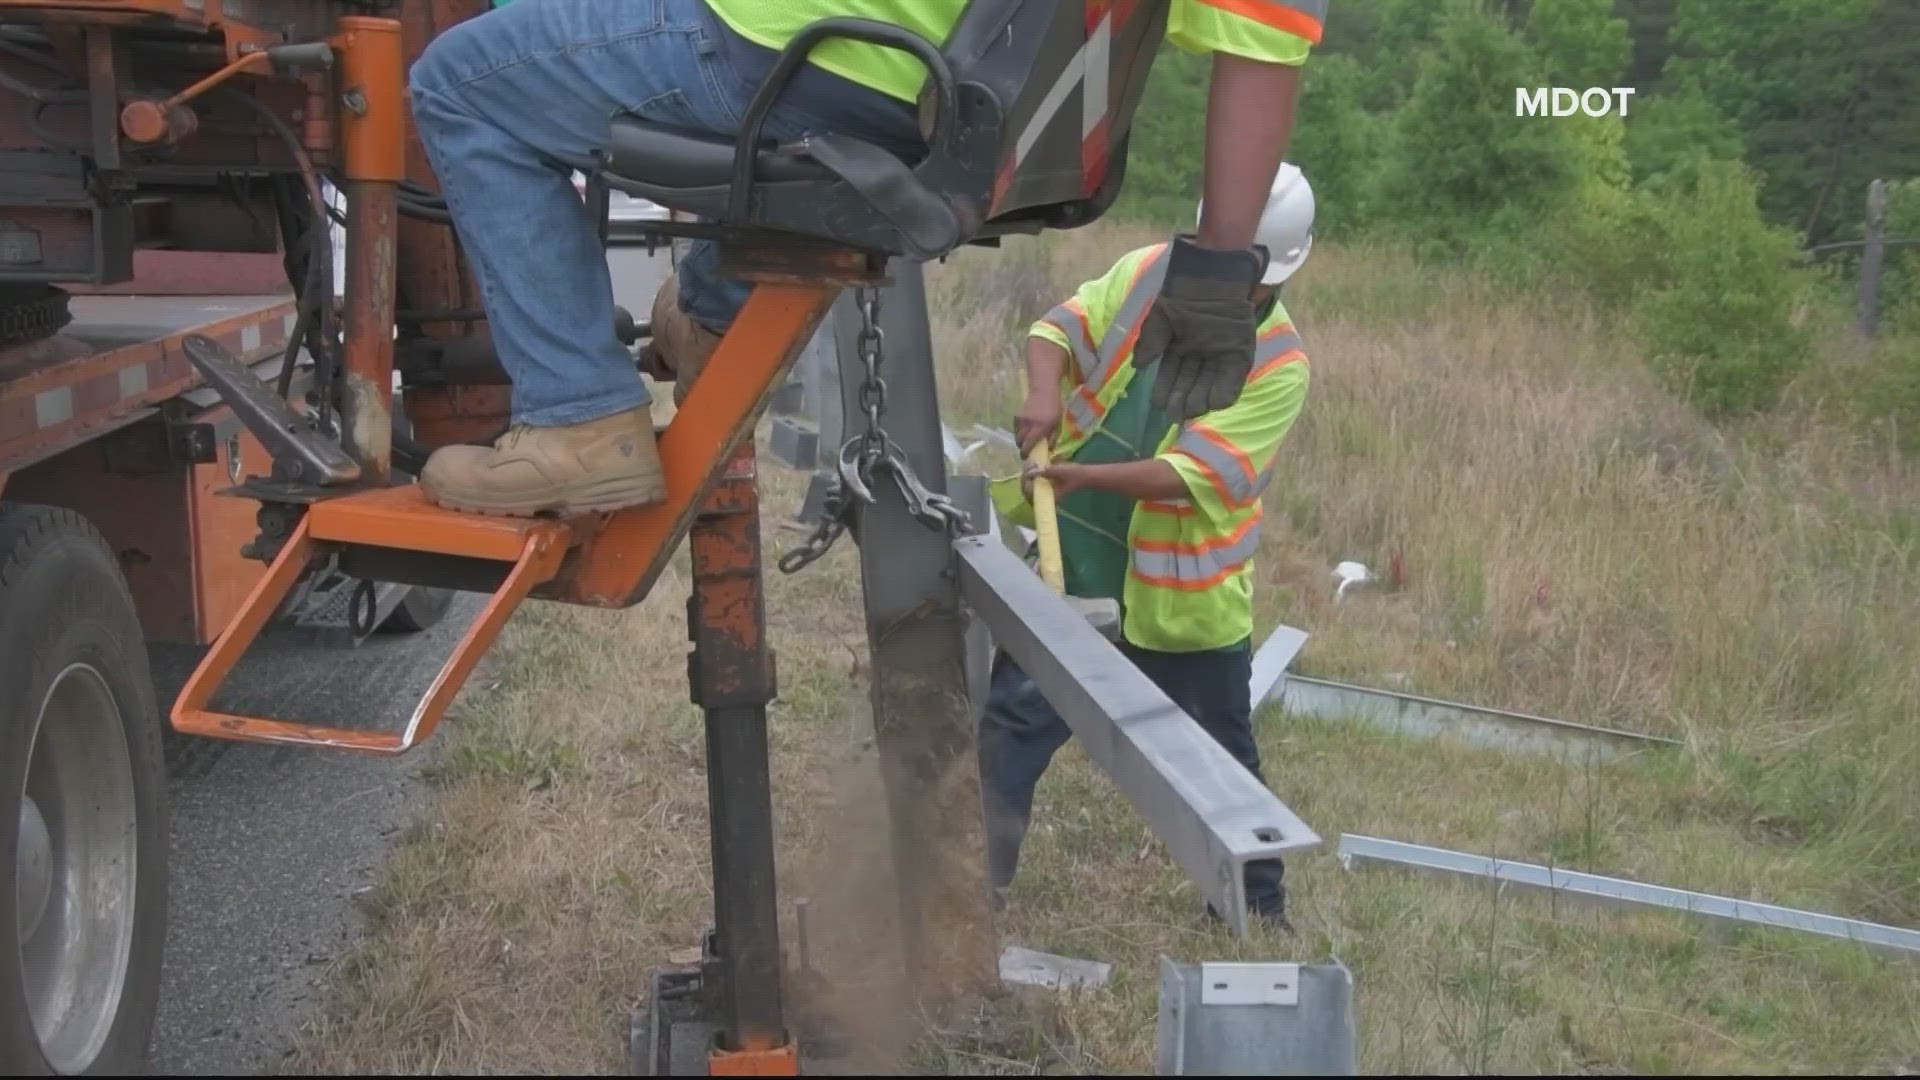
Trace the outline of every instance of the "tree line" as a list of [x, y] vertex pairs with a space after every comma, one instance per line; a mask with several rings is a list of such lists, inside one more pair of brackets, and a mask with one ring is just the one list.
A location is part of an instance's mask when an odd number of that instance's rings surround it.
[[[1421, 260], [1471, 260], [1520, 282], [1572, 285], [1623, 308], [1645, 338], [1654, 364], [1700, 407], [1716, 415], [1766, 409], [1806, 362], [1818, 327], [1803, 314], [1808, 297], [1838, 298], [1853, 253], [1811, 267], [1798, 252], [1861, 236], [1868, 182], [1881, 177], [1894, 183], [1893, 234], [1920, 232], [1920, 0], [1333, 0], [1322, 45], [1308, 63], [1291, 157], [1315, 183], [1321, 236], [1404, 241]], [[1170, 48], [1159, 58], [1135, 127], [1122, 214], [1178, 221], [1199, 181], [1200, 147], [1192, 117], [1204, 112], [1206, 61]], [[1517, 117], [1514, 90], [1543, 86], [1635, 88], [1625, 116]], [[1894, 256], [1884, 291], [1896, 330], [1920, 331], [1920, 252]]]

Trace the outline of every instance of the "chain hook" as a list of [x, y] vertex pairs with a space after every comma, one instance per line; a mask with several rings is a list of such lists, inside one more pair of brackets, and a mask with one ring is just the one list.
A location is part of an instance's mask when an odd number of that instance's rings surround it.
[[858, 401], [866, 421], [865, 430], [842, 444], [833, 478], [814, 529], [804, 544], [779, 558], [778, 567], [790, 574], [822, 557], [840, 535], [848, 530], [859, 507], [873, 504], [876, 473], [887, 472], [912, 515], [930, 527], [955, 537], [970, 532], [970, 517], [947, 496], [929, 491], [914, 473], [904, 454], [882, 427], [888, 388], [879, 371], [884, 357], [884, 331], [880, 324], [880, 290], [868, 285], [858, 292], [862, 324], [855, 344], [865, 374], [858, 391]]

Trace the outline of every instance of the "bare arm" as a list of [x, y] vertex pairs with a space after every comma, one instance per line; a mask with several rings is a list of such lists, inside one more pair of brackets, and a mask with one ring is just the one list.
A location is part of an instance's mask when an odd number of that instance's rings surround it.
[[1164, 500], [1183, 499], [1189, 496], [1187, 484], [1174, 467], [1156, 457], [1132, 462], [1097, 464], [1080, 464], [1069, 462], [1054, 465], [1038, 473], [1052, 482], [1057, 496], [1062, 497], [1082, 489], [1105, 491], [1137, 500]]
[[1221, 52], [1214, 53], [1206, 127], [1202, 217], [1196, 238], [1199, 246], [1220, 250], [1249, 249], [1273, 181], [1288, 146], [1294, 118], [1300, 70], [1298, 66], [1257, 61]]
[[1062, 406], [1060, 388], [1066, 373], [1069, 356], [1068, 352], [1055, 343], [1039, 336], [1032, 336], [1027, 339], [1026, 353], [1027, 395], [1015, 422], [1015, 435], [1019, 450], [1023, 456], [1035, 445], [1043, 441], [1051, 444], [1060, 423]]

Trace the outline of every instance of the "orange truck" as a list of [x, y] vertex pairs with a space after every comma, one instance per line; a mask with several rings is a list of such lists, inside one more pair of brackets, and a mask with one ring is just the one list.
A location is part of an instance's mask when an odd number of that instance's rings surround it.
[[[158, 999], [166, 916], [168, 832], [160, 738], [165, 707], [149, 679], [146, 643], [210, 645], [232, 621], [269, 566], [273, 510], [232, 490], [275, 471], [271, 454], [192, 364], [182, 343], [194, 336], [213, 342], [290, 400], [317, 409], [315, 356], [343, 349], [331, 254], [337, 234], [305, 186], [343, 167], [336, 112], [324, 99], [363, 3], [0, 3], [0, 823], [0, 866], [12, 869], [0, 906], [0, 1069], [15, 1075], [139, 1070]], [[376, 630], [424, 630], [445, 615], [453, 590], [365, 580], [318, 560], [273, 614], [353, 640]], [[499, 424], [504, 380], [493, 371], [452, 390], [438, 374], [449, 346], [480, 339], [470, 312], [448, 311], [457, 321], [400, 323], [401, 355], [418, 358], [420, 404], [441, 424]], [[408, 220], [410, 280], [394, 303], [423, 310], [472, 306], [442, 223]], [[410, 31], [423, 44], [434, 24], [481, 10], [478, 2], [418, 4]], [[407, 446], [413, 428], [397, 408], [397, 441]], [[461, 408], [481, 401], [489, 415], [462, 418]]]
[[[767, 638], [752, 433], [756, 419], [840, 292], [858, 290], [870, 381], [883, 361], [875, 312], [891, 259], [927, 262], [965, 245], [1096, 221], [1120, 191], [1128, 128], [1166, 22], [1166, 5], [1128, 0], [970, 0], [945, 43], [866, 19], [824, 18], [794, 36], [745, 112], [739, 138], [678, 130], [622, 115], [585, 196], [614, 239], [715, 238], [727, 267], [755, 289], [711, 359], [658, 439], [669, 493], [658, 505], [562, 520], [471, 517], [432, 507], [410, 481], [435, 446], [489, 441], [506, 428], [510, 390], [407, 109], [404, 71], [440, 30], [487, 10], [486, 0], [0, 0], [0, 653], [0, 1069], [11, 1075], [140, 1071], [156, 1010], [166, 915], [168, 839], [158, 716], [180, 734], [377, 754], [402, 754], [427, 739], [505, 621], [525, 598], [617, 608], [641, 601], [685, 540], [691, 560], [689, 691], [706, 716], [716, 924], [694, 969], [659, 973], [634, 1056], [721, 1075], [793, 1073], [799, 1054], [785, 1019], [767, 774], [766, 708], [776, 689]], [[218, 691], [248, 647], [276, 618], [338, 623], [345, 636], [431, 625], [453, 590], [489, 596], [425, 696], [396, 730], [355, 730], [221, 712]], [[911, 163], [838, 133], [776, 146], [758, 137], [771, 105], [816, 44], [842, 37], [911, 52], [930, 72], [920, 111], [926, 155]], [[875, 426], [827, 543], [873, 507], [931, 528], [940, 552], [965, 524], [916, 479]], [[147, 641], [209, 646], [174, 701], [157, 702], [143, 650]], [[915, 607], [959, 655], [957, 576], [931, 575], [944, 600]], [[909, 740], [897, 776], [937, 775], [950, 751]], [[962, 881], [912, 891], [956, 908], [976, 891]], [[610, 216], [614, 191], [674, 213]], [[621, 312], [618, 331], [633, 346], [648, 330]], [[922, 796], [905, 785], [888, 797], [908, 809]]]

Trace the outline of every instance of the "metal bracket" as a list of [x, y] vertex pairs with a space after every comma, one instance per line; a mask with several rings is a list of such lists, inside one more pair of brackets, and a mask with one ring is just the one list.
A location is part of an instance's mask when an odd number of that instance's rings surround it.
[[291, 479], [324, 486], [340, 486], [359, 479], [360, 467], [349, 454], [325, 435], [309, 419], [298, 414], [247, 366], [211, 338], [195, 334], [182, 339], [182, 348], [193, 365], [274, 458], [277, 466], [285, 465]]
[[1159, 1075], [1354, 1075], [1357, 1071], [1357, 1033], [1353, 1013], [1352, 975], [1341, 964], [1247, 963], [1178, 964], [1162, 956], [1156, 1070]]
[[1296, 963], [1213, 962], [1200, 964], [1201, 1004], [1209, 1006], [1252, 1005], [1296, 1006], [1299, 1002], [1300, 965]]

